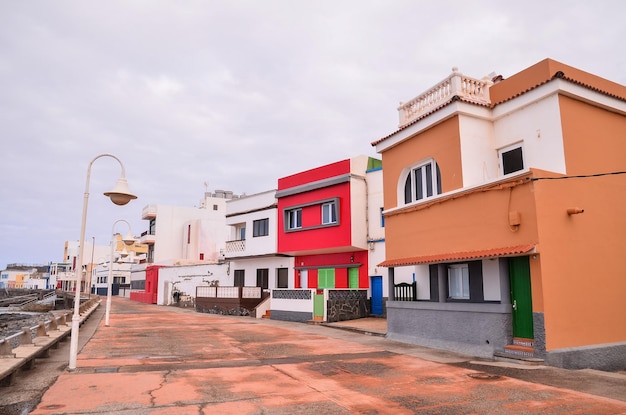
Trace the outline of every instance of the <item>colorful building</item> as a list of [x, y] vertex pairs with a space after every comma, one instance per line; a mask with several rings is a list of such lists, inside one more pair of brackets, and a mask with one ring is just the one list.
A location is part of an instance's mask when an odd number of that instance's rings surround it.
[[524, 356], [544, 359], [548, 364], [571, 368], [626, 369], [626, 329], [623, 299], [626, 288], [622, 262], [626, 252], [626, 87], [552, 60], [546, 59], [508, 78], [476, 79], [461, 74], [455, 69], [447, 79], [399, 107], [400, 123], [398, 130], [372, 143], [383, 157], [386, 258], [380, 265], [390, 268], [390, 286], [396, 285], [395, 270], [409, 268], [415, 275], [415, 294], [407, 301], [391, 298], [387, 305], [389, 338], [483, 356]]
[[298, 321], [314, 320], [335, 321], [368, 316], [370, 312], [368, 296], [370, 288], [368, 262], [368, 200], [366, 170], [380, 166], [380, 161], [364, 156], [359, 156], [305, 171], [279, 179], [276, 195], [278, 202], [278, 254], [293, 257], [295, 272], [287, 290], [276, 289], [272, 291], [271, 318]]

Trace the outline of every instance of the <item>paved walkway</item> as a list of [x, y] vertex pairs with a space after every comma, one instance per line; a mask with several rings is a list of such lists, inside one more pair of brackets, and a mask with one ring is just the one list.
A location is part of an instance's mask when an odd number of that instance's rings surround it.
[[142, 304], [114, 297], [109, 328], [102, 321], [94, 336], [78, 355], [78, 371], [63, 373], [46, 393], [32, 414], [259, 414], [613, 414], [626, 414], [626, 402], [504, 377], [492, 376], [482, 372], [447, 364], [467, 362], [469, 357], [391, 342], [379, 336], [368, 336], [322, 326], [195, 313], [189, 310]]

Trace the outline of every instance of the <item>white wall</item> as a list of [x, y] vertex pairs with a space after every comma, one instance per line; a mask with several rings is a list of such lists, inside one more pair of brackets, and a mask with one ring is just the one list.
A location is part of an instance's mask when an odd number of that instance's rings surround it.
[[[276, 205], [275, 190], [271, 190], [266, 192], [246, 196], [229, 201], [226, 206], [227, 213], [226, 224], [230, 225], [229, 240], [238, 240], [240, 236], [236, 234], [236, 229], [235, 225], [245, 224], [246, 229], [245, 238], [245, 250], [238, 252], [229, 252], [226, 256], [230, 258], [245, 257], [253, 255], [267, 255], [275, 254], [277, 249], [277, 222], [278, 214]], [[266, 236], [253, 237], [253, 221], [266, 218], [270, 221], [268, 226], [269, 234]]]
[[[160, 205], [156, 205], [156, 225], [155, 234], [156, 242], [154, 246], [154, 264], [161, 264], [170, 265], [178, 262], [193, 261], [199, 261], [199, 252], [204, 253], [205, 261], [216, 258], [223, 247], [228, 235], [228, 230], [225, 219], [227, 199], [207, 196], [204, 201], [201, 208], [194, 208]], [[187, 232], [192, 224], [192, 239], [188, 245]]]
[[175, 288], [184, 295], [188, 295], [195, 298], [196, 292], [196, 287], [202, 285], [207, 286], [212, 281], [218, 281], [218, 285], [223, 286], [233, 286], [233, 280], [232, 275], [227, 275], [227, 264], [202, 264], [200, 265], [191, 265], [163, 267], [159, 269], [158, 278], [158, 286], [157, 305], [169, 305], [173, 302], [171, 294]]
[[260, 258], [239, 259], [234, 259], [230, 261], [230, 276], [234, 278], [234, 270], [245, 270], [245, 286], [256, 286], [256, 275], [257, 269], [268, 269], [269, 278], [268, 279], [268, 288], [273, 289], [277, 288], [277, 268], [288, 268], [288, 280], [289, 288], [293, 288], [294, 278], [294, 257], [270, 257]]
[[526, 102], [521, 107], [514, 102], [502, 104], [512, 106], [501, 113], [494, 111], [495, 120], [478, 118], [465, 115], [460, 116], [460, 130], [462, 159], [463, 187], [479, 185], [502, 176], [499, 164], [498, 150], [517, 143], [522, 143], [524, 163], [524, 168], [535, 168], [562, 173], [566, 173], [565, 159], [558, 101], [557, 95], [551, 95], [537, 100]]
[[563, 143], [560, 111], [557, 95], [552, 95], [528, 105], [495, 121], [494, 125], [495, 137], [495, 150], [502, 148], [519, 141], [523, 141], [523, 149], [525, 168], [530, 167], [566, 174], [565, 157]]

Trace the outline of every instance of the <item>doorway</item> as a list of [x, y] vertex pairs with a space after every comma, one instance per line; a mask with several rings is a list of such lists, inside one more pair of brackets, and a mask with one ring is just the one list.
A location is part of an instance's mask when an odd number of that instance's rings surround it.
[[383, 289], [382, 276], [371, 276], [371, 314], [376, 315], [383, 315]]
[[529, 257], [515, 257], [509, 259], [509, 269], [511, 294], [513, 332], [513, 337], [529, 339], [534, 339], [532, 307], [532, 295], [530, 273]]

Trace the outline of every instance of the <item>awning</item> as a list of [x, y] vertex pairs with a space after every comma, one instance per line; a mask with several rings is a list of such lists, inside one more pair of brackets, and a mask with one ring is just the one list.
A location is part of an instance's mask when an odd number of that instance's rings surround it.
[[386, 267], [408, 266], [411, 265], [459, 261], [505, 256], [513, 256], [528, 253], [536, 248], [534, 244], [525, 245], [472, 251], [437, 254], [404, 258], [386, 260], [377, 265], [379, 266]]

